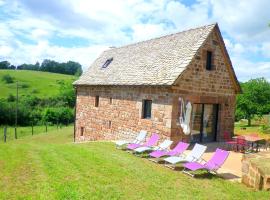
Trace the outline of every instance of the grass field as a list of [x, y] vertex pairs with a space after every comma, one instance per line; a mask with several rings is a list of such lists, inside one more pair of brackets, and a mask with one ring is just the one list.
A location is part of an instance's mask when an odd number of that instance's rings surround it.
[[195, 179], [183, 174], [178, 171], [173, 171], [162, 166], [137, 157], [120, 150], [116, 150], [113, 144], [108, 142], [92, 142], [80, 144], [73, 144], [72, 126], [59, 130], [33, 136], [27, 136], [22, 139], [12, 141], [6, 144], [0, 143], [0, 199], [97, 199], [269, 199], [269, 192], [257, 192], [239, 183], [235, 183], [218, 178], [214, 176], [203, 176]]
[[259, 119], [253, 119], [252, 121], [252, 125], [250, 126], [247, 125], [247, 120], [242, 120], [238, 122], [235, 123], [235, 134], [239, 135], [243, 135], [252, 133], [256, 133], [261, 137], [265, 139], [270, 139], [270, 133], [266, 132], [266, 133], [262, 131], [261, 127], [263, 126], [261, 125], [266, 125], [270, 126], [270, 117], [269, 115], [265, 115], [263, 118]]
[[[28, 126], [24, 127], [17, 127], [17, 138], [21, 138], [23, 137], [32, 135], [32, 128], [31, 126]], [[15, 136], [15, 131], [14, 127], [8, 126], [7, 127], [7, 137], [6, 141], [8, 142], [12, 140], [14, 140]], [[38, 126], [34, 126], [33, 129], [33, 133], [34, 135], [46, 132], [46, 126], [44, 125], [40, 125]], [[3, 142], [4, 142], [4, 126], [0, 126], [0, 143]], [[47, 126], [47, 130], [48, 132], [53, 130], [57, 130], [57, 128], [61, 129], [55, 125], [52, 126]]]
[[[16, 81], [19, 81], [19, 95], [32, 94], [34, 94], [39, 97], [47, 97], [54, 96], [58, 94], [60, 85], [59, 85], [58, 81], [63, 81], [67, 82], [71, 84], [75, 79], [75, 77], [70, 75], [66, 75], [46, 72], [31, 71], [25, 70], [0, 70], [0, 98], [7, 98], [9, 94], [17, 95], [16, 94]], [[2, 81], [2, 77], [7, 74], [14, 78], [14, 83], [7, 84]]]

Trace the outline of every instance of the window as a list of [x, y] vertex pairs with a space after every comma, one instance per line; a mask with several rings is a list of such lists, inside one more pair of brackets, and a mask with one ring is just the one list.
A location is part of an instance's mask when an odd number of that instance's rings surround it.
[[109, 101], [111, 105], [112, 103], [112, 97], [110, 97], [110, 101]]
[[151, 114], [152, 100], [143, 100], [143, 110], [142, 108], [143, 113], [142, 118], [146, 119], [150, 119], [151, 118]]
[[102, 66], [102, 68], [104, 68], [108, 67], [108, 66], [113, 60], [113, 58], [110, 58], [109, 60], [108, 58]]
[[113, 122], [109, 121], [108, 126], [109, 129], [111, 129], [112, 123]]
[[206, 57], [207, 55], [206, 60], [206, 70], [212, 70], [212, 52], [211, 51], [207, 51], [207, 53]]
[[95, 107], [98, 107], [99, 105], [99, 96], [96, 96], [95, 99]]
[[80, 136], [83, 136], [84, 134], [84, 127], [81, 127]]

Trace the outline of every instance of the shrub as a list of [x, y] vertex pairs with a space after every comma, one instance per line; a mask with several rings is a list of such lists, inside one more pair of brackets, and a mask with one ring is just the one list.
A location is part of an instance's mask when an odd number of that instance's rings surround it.
[[55, 124], [61, 123], [62, 124], [67, 124], [73, 121], [74, 120], [73, 115], [74, 117], [73, 110], [73, 109], [66, 107], [49, 107], [44, 110], [42, 116], [42, 120], [45, 122], [49, 122]]
[[21, 83], [21, 88], [29, 88], [29, 85], [25, 83], [23, 83], [22, 85]]
[[40, 92], [36, 89], [33, 89], [32, 92], [34, 94], [36, 94]]
[[14, 95], [10, 94], [9, 95], [7, 98], [7, 101], [9, 102], [13, 102], [17, 99], [16, 98]]
[[270, 134], [270, 126], [268, 125], [262, 125], [260, 128], [260, 129], [263, 133]]
[[13, 76], [12, 78], [9, 74], [5, 74], [2, 78], [2, 82], [3, 81], [7, 84], [14, 83], [14, 81]]

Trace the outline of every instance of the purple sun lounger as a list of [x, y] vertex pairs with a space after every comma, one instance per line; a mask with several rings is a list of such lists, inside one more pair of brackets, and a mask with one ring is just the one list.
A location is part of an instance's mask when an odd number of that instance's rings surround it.
[[155, 133], [153, 134], [152, 134], [148, 141], [145, 143], [141, 145], [141, 144], [132, 143], [127, 146], [128, 151], [129, 150], [133, 150], [139, 147], [151, 147], [156, 145], [159, 139], [159, 135]]
[[222, 166], [228, 157], [229, 156], [229, 152], [221, 149], [217, 148], [215, 153], [214, 154], [211, 159], [204, 164], [196, 162], [190, 162], [183, 165], [184, 167], [184, 168], [183, 172], [193, 177], [194, 177], [194, 174], [189, 173], [191, 172], [186, 171], [186, 169], [193, 171], [199, 170], [200, 169], [204, 169], [208, 171], [216, 174], [218, 169]]
[[169, 151], [163, 150], [158, 150], [154, 151], [149, 154], [150, 158], [149, 160], [153, 161], [155, 162], [159, 160], [154, 160], [155, 157], [155, 159], [165, 156], [176, 156], [181, 154], [188, 148], [189, 144], [184, 142], [180, 142], [174, 147], [175, 148]]

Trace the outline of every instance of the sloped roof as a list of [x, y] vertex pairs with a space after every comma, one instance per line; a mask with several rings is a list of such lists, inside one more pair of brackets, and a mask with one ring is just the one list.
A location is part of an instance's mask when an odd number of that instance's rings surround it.
[[[78, 80], [74, 82], [74, 85], [172, 85], [179, 76], [186, 68], [198, 50], [207, 38], [216, 25], [216, 24], [209, 25], [169, 35], [117, 48], [113, 48], [103, 52], [94, 62], [89, 68]], [[113, 58], [112, 62], [105, 68], [101, 68], [107, 60]]]

